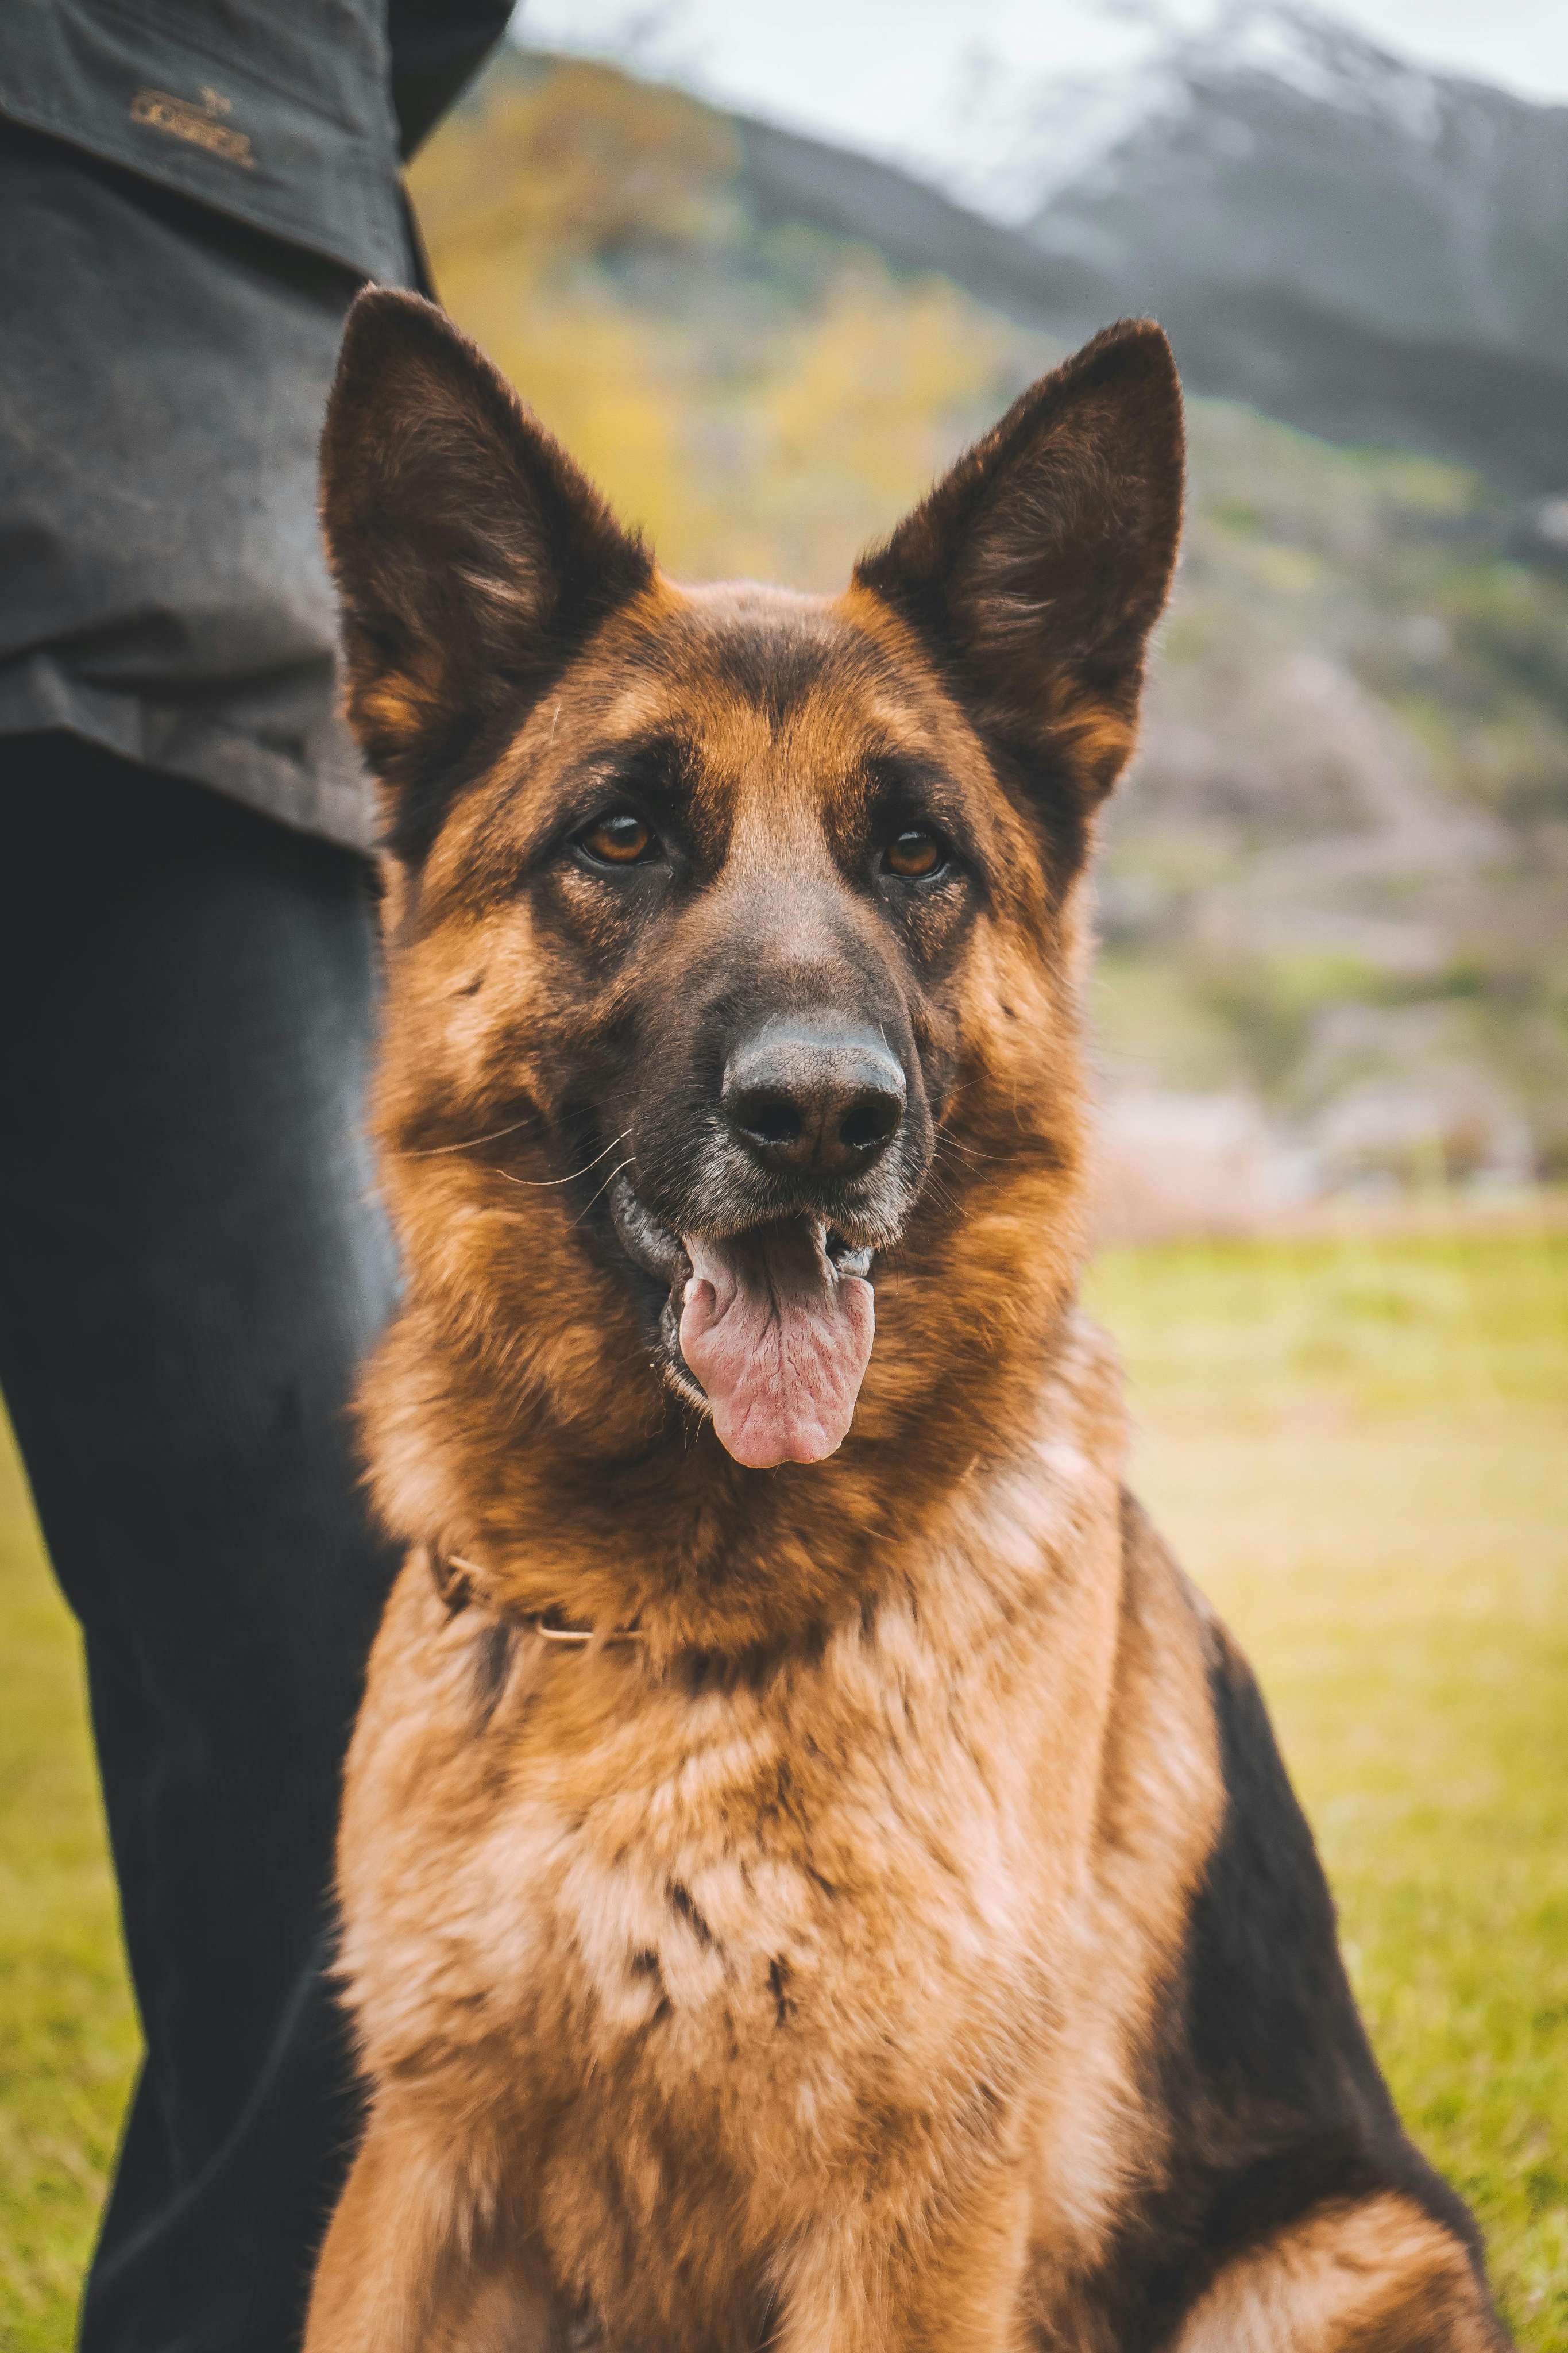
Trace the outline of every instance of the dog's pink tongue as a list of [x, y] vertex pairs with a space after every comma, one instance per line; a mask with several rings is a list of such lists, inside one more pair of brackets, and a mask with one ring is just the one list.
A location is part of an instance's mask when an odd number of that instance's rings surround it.
[[874, 1300], [869, 1282], [836, 1272], [816, 1231], [803, 1219], [783, 1221], [721, 1242], [682, 1237], [694, 1271], [685, 1289], [679, 1338], [685, 1361], [708, 1395], [717, 1434], [734, 1459], [751, 1469], [823, 1460], [838, 1448], [849, 1428], [874, 1339]]

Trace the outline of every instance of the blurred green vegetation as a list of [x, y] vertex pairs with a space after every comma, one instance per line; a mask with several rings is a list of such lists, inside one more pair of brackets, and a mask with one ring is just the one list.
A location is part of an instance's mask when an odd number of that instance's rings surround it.
[[[1108, 1252], [1092, 1271], [1090, 1301], [1124, 1346], [1135, 1426], [1135, 1482], [1192, 1572], [1222, 1609], [1258, 1667], [1332, 1874], [1354, 1983], [1405, 2114], [1421, 2144], [1480, 2214], [1500, 2292], [1525, 2353], [1558, 2353], [1568, 2341], [1568, 1231], [1434, 1229], [1161, 1245]], [[62, 2353], [136, 2047], [87, 1741], [78, 1639], [48, 1580], [18, 1475], [0, 1458], [0, 2343], [11, 2353]]]
[[79, 1641], [47, 1570], [26, 1490], [0, 1416], [0, 2346], [8, 2353], [60, 2353], [72, 2343], [78, 2290], [138, 2050], [138, 2031], [127, 1987], [104, 1827], [89, 1741]]

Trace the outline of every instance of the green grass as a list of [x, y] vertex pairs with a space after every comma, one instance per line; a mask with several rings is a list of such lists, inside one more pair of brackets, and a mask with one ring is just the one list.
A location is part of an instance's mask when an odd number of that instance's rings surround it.
[[1415, 2137], [1479, 2212], [1500, 2300], [1523, 2348], [1551, 2353], [1568, 2348], [1568, 1236], [1518, 1233], [1164, 1246], [1107, 1254], [1091, 1282], [1092, 1303], [1123, 1343], [1136, 1424], [1135, 1482], [1168, 1535], [1249, 1651], [1331, 1874], [1352, 1976], [1380, 2055]]
[[117, 1912], [87, 1730], [79, 1641], [47, 1572], [25, 1489], [0, 1420], [0, 2345], [8, 2353], [57, 2353], [71, 2342], [77, 2295], [138, 2048], [137, 2030], [124, 1977]]
[[[1185, 1561], [1231, 1620], [1259, 1671], [1336, 1885], [1351, 1965], [1381, 2055], [1416, 2137], [1479, 2211], [1505, 2309], [1527, 2353], [1560, 2353], [1568, 2343], [1568, 1236], [1518, 1231], [1169, 1245], [1107, 1254], [1093, 1273], [1092, 1303], [1124, 1344], [1136, 1421], [1137, 1482]], [[0, 2344], [10, 2353], [61, 2353], [136, 2050], [85, 1732], [78, 1643], [45, 1572], [19, 1479], [0, 1461]]]

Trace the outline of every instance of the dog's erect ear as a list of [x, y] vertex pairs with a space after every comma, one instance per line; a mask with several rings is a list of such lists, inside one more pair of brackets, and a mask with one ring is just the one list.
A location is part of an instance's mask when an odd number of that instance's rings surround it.
[[447, 798], [599, 621], [653, 576], [647, 552], [615, 522], [603, 501], [489, 363], [431, 303], [404, 293], [374, 289], [360, 294], [350, 313], [322, 438], [322, 518], [330, 562], [340, 592], [350, 722], [389, 802], [389, 845], [407, 860], [423, 855]]
[[1112, 786], [1132, 745], [1147, 637], [1166, 599], [1180, 533], [1183, 479], [1182, 402], [1174, 364], [1164, 333], [1150, 321], [1115, 325], [1023, 395], [994, 430], [970, 450], [882, 547], [863, 557], [855, 576], [906, 618], [940, 659], [960, 698], [1013, 769], [1059, 802], [1064, 791], [1092, 807]]

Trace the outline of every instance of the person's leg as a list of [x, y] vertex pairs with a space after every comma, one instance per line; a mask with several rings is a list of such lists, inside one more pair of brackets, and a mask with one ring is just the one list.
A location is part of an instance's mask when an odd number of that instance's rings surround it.
[[347, 1408], [356, 1367], [393, 1303], [394, 1262], [360, 1127], [375, 998], [374, 923], [363, 863], [204, 794], [53, 736], [0, 743], [0, 1376], [58, 1576], [85, 1632], [93, 1719], [146, 2056], [83, 2309], [85, 2353], [283, 2353], [297, 2333], [314, 2253], [354, 2129], [342, 2039], [322, 1968], [339, 1765], [393, 1561], [365, 1521]]

